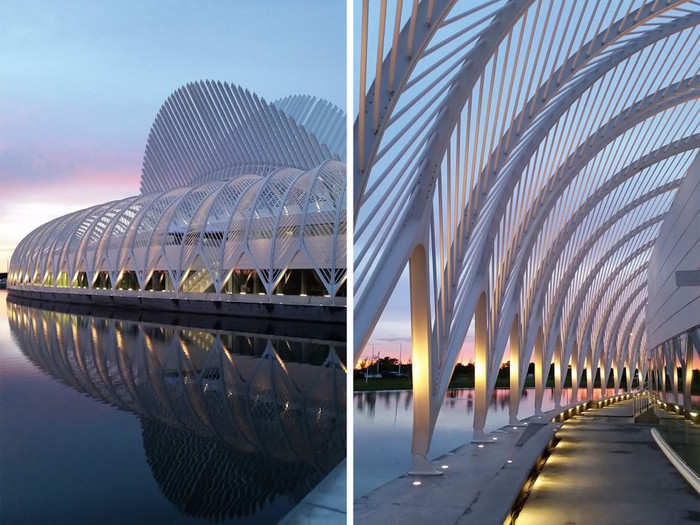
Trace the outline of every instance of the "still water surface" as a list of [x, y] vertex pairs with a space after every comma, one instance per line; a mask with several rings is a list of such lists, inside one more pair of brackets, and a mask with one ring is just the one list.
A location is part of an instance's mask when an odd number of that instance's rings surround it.
[[294, 507], [345, 455], [345, 373], [337, 356], [345, 354], [345, 347], [324, 342], [180, 327], [56, 312], [8, 302], [2, 291], [0, 303], [0, 524], [144, 523], [151, 524], [237, 523], [275, 523]]

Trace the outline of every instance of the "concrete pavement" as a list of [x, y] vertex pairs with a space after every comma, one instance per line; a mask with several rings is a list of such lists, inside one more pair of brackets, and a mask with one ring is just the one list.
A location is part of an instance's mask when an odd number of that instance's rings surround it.
[[567, 421], [557, 435], [560, 439], [534, 484], [522, 510], [515, 521], [517, 525], [565, 524], [569, 525], [596, 524], [680, 524], [700, 521], [700, 499], [663, 455], [652, 439], [649, 425], [634, 424], [632, 417], [632, 401], [624, 401], [599, 409], [592, 409]]

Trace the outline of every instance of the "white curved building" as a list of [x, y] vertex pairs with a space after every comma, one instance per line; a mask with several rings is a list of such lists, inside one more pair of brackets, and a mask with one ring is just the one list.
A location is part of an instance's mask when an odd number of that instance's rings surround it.
[[181, 300], [199, 301], [197, 311], [208, 310], [205, 303], [216, 303], [216, 311], [246, 313], [240, 309], [228, 310], [221, 303], [248, 303], [302, 306], [346, 306], [346, 176], [344, 158], [344, 117], [342, 111], [326, 102], [309, 97], [290, 97], [273, 105], [240, 88], [223, 83], [199, 82], [177, 89], [162, 106], [150, 132], [143, 163], [140, 195], [91, 207], [58, 218], [37, 228], [21, 241], [12, 256], [8, 278], [10, 292], [61, 299], [58, 294], [71, 294], [76, 301], [79, 296], [121, 298], [117, 304], [137, 297], [139, 305], [166, 308], [182, 309]]

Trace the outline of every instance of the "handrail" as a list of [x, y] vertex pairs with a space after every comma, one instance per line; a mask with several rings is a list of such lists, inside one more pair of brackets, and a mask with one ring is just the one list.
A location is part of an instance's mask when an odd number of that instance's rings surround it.
[[647, 411], [651, 406], [648, 393], [641, 392], [641, 395], [633, 396], [633, 417], [636, 417]]
[[700, 496], [700, 476], [690, 467], [684, 461], [668, 444], [656, 428], [651, 428], [651, 434], [656, 443], [667, 458], [674, 466], [678, 471], [695, 490]]

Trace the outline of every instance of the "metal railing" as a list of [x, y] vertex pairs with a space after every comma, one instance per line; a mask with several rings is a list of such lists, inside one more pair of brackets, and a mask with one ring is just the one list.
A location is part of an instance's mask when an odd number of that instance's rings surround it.
[[651, 428], [651, 434], [656, 443], [667, 458], [674, 466], [677, 470], [688, 482], [700, 496], [700, 476], [690, 467], [687, 464], [673, 449], [662, 436], [656, 428]]
[[633, 399], [633, 417], [636, 417], [641, 414], [645, 412], [650, 408], [651, 404], [650, 398], [648, 393], [644, 393], [641, 395], [635, 396], [631, 399]]

